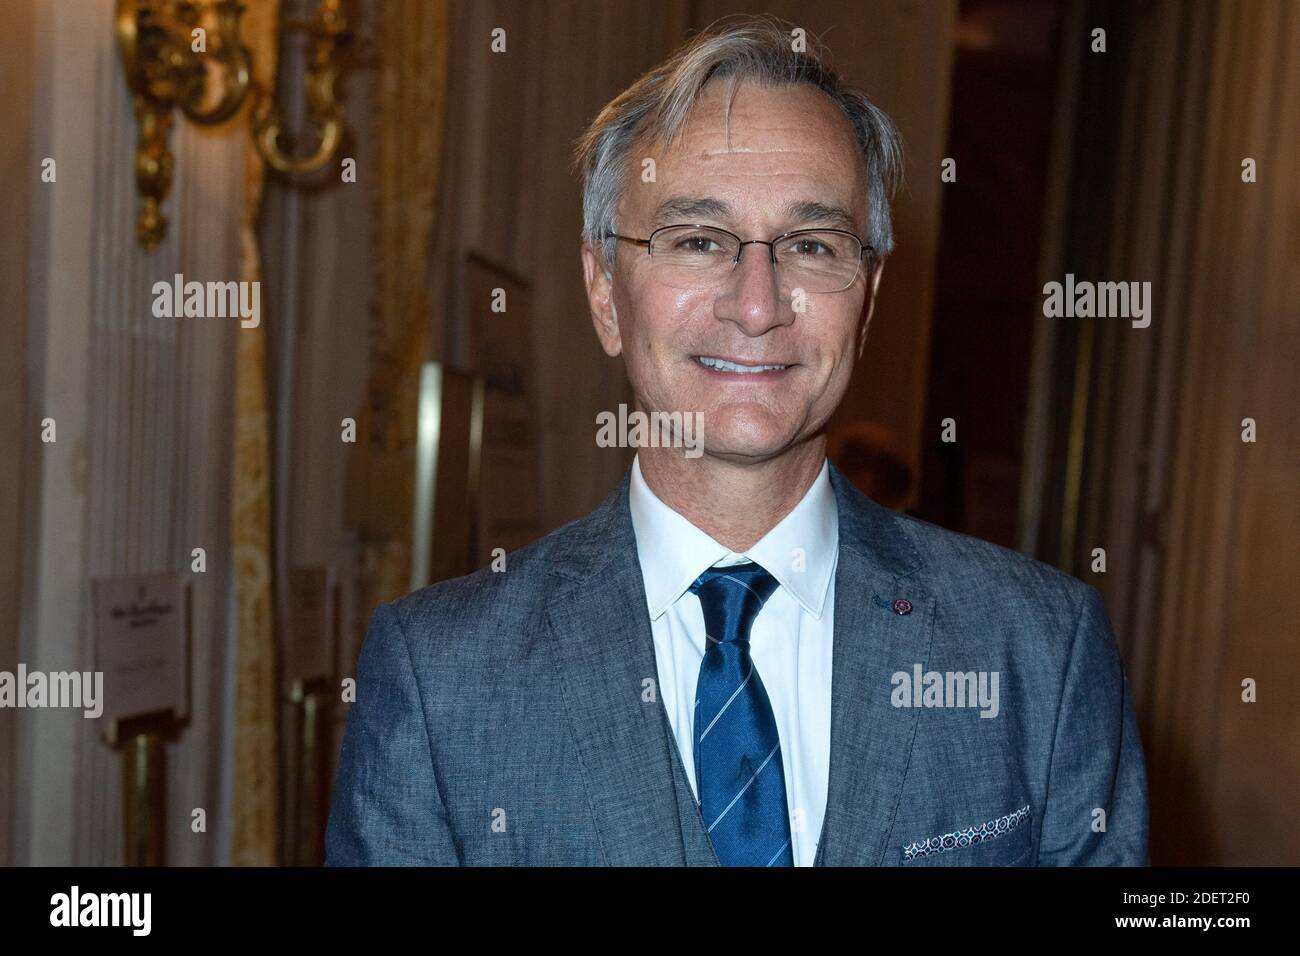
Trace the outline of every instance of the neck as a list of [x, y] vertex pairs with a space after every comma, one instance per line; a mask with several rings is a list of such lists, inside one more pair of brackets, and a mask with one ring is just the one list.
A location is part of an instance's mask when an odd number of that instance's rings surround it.
[[796, 507], [818, 475], [825, 459], [825, 437], [821, 433], [776, 458], [756, 463], [738, 463], [705, 455], [695, 459], [684, 458], [680, 449], [668, 447], [643, 447], [637, 450], [642, 477], [655, 496], [722, 545], [739, 554], [749, 549]]

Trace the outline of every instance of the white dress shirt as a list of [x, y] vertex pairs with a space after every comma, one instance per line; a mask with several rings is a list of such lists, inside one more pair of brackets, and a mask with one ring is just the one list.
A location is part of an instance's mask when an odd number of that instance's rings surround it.
[[629, 503], [654, 639], [659, 689], [688, 779], [698, 801], [693, 754], [695, 689], [707, 642], [700, 600], [687, 589], [707, 568], [754, 561], [770, 572], [780, 585], [754, 619], [751, 634], [751, 657], [772, 705], [780, 743], [795, 866], [813, 865], [827, 801], [829, 771], [834, 582], [838, 551], [838, 512], [826, 462], [799, 504], [743, 555], [730, 551], [664, 503], [650, 490], [639, 469], [639, 458], [633, 461], [629, 489]]

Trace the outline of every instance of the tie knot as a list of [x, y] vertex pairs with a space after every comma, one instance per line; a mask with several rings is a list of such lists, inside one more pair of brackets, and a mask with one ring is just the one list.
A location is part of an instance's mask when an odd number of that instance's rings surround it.
[[689, 589], [699, 597], [704, 615], [707, 635], [713, 640], [723, 643], [748, 642], [752, 622], [779, 584], [772, 575], [754, 561], [734, 566], [708, 569], [695, 580]]

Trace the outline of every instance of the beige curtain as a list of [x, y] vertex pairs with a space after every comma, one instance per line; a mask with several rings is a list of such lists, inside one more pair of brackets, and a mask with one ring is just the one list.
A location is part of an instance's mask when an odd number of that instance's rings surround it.
[[371, 181], [375, 191], [374, 296], [370, 333], [370, 374], [366, 406], [358, 417], [358, 446], [348, 474], [348, 524], [362, 532], [362, 606], [367, 610], [408, 590], [416, 421], [416, 394], [421, 363], [441, 356], [442, 336], [431, 334], [435, 318], [428, 297], [428, 256], [440, 174], [445, 105], [449, 5], [447, 0], [389, 0], [378, 7], [380, 44], [374, 124], [370, 132], [376, 156]]
[[[256, 327], [240, 330], [236, 357], [234, 450], [231, 474], [231, 537], [235, 575], [236, 617], [236, 693], [232, 862], [238, 865], [274, 865], [278, 860], [278, 780], [276, 658], [273, 627], [268, 387], [266, 374], [267, 316]], [[240, 235], [240, 280], [261, 282], [262, 274], [256, 229], [265, 176], [264, 165], [250, 138], [245, 146], [245, 186]], [[275, 90], [276, 42], [279, 0], [261, 0], [250, 5], [244, 18], [244, 39], [253, 54], [253, 78], [262, 91]]]
[[[1296, 626], [1300, 611], [1296, 542], [1300, 537], [1300, 378], [1300, 247], [1296, 227], [1300, 196], [1295, 167], [1300, 141], [1300, 6], [1280, 0], [1247, 4], [1215, 3], [1216, 28], [1204, 51], [1213, 79], [1200, 123], [1205, 131], [1189, 254], [1192, 265], [1169, 494], [1168, 549], [1159, 606], [1146, 740], [1150, 753], [1153, 861], [1183, 865], [1295, 865], [1300, 858], [1300, 831], [1294, 824], [1300, 797], [1300, 699], [1293, 691], [1300, 679]], [[1256, 182], [1242, 182], [1242, 162], [1250, 157], [1258, 164]], [[1241, 441], [1246, 417], [1258, 424], [1255, 442]], [[1255, 701], [1244, 701], [1247, 681], [1255, 687]]]
[[[1300, 615], [1295, 542], [1300, 535], [1299, 448], [1300, 285], [1294, 225], [1300, 198], [1293, 162], [1300, 140], [1300, 69], [1290, 52], [1300, 44], [1300, 6], [1283, 2], [1185, 4], [1171, 1], [1114, 11], [1107, 58], [1090, 55], [1079, 41], [1112, 5], [1084, 1], [1067, 5], [1053, 192], [1049, 208], [1044, 276], [1152, 282], [1151, 327], [1134, 329], [1125, 319], [1039, 320], [1026, 476], [1026, 547], [1100, 588], [1116, 631], [1139, 718], [1150, 784], [1151, 856], [1155, 865], [1279, 865], [1300, 859], [1300, 833], [1292, 823], [1300, 793], [1300, 751], [1293, 742], [1300, 706], [1291, 690], [1300, 679], [1294, 620]], [[1258, 422], [1258, 441], [1242, 442], [1244, 418]], [[1243, 182], [1242, 162], [1256, 160], [1257, 181]], [[1257, 682], [1258, 701], [1242, 700], [1246, 680]], [[1105, 549], [1106, 570], [1094, 570], [1093, 548]]]

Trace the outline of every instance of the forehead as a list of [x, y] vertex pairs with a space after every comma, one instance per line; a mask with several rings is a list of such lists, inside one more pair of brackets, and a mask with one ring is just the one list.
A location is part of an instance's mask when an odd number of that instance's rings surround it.
[[[807, 83], [771, 88], [742, 82], [729, 98], [729, 83], [714, 80], [707, 84], [671, 145], [661, 142], [633, 152], [630, 182], [638, 187], [624, 192], [624, 212], [641, 219], [680, 221], [695, 200], [705, 200], [697, 207], [711, 219], [742, 218], [753, 214], [797, 225], [802, 221], [824, 220], [820, 224], [855, 229], [863, 227], [866, 208], [866, 174], [860, 149], [848, 118], [828, 96]], [[647, 184], [640, 174], [644, 156], [655, 159], [655, 178]], [[836, 210], [847, 214], [850, 222], [834, 222]]]

